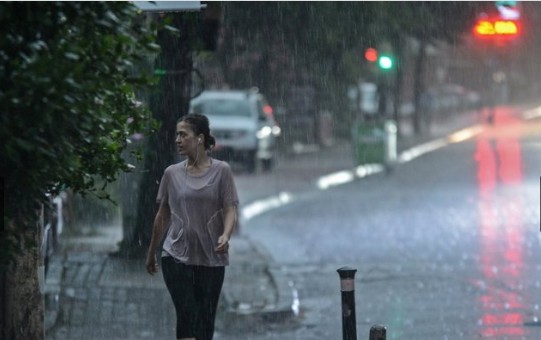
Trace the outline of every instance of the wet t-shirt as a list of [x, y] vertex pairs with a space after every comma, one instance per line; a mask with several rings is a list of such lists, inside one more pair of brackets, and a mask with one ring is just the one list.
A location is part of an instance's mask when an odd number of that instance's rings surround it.
[[224, 207], [238, 206], [238, 197], [230, 166], [225, 162], [211, 158], [211, 165], [203, 175], [193, 175], [188, 172], [186, 166], [186, 160], [168, 167], [165, 171], [161, 181], [157, 197], [157, 202], [168, 206], [171, 212], [171, 220], [163, 246], [162, 256], [171, 256], [179, 262], [190, 265], [215, 266], [224, 266], [229, 264], [228, 253], [218, 253], [214, 250], [218, 244], [218, 238], [224, 233]]

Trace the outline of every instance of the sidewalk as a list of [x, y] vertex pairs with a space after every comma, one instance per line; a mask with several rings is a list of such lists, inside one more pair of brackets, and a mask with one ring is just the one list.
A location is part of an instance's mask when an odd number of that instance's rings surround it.
[[[46, 339], [166, 339], [175, 337], [175, 312], [161, 275], [150, 276], [146, 272], [143, 258], [125, 258], [107, 255], [116, 251], [116, 245], [121, 237], [121, 226], [115, 225], [96, 228], [94, 235], [82, 237], [62, 237], [63, 251], [52, 257], [45, 285], [46, 313], [45, 317]], [[258, 320], [282, 320], [295, 316], [293, 305], [298, 302], [286, 277], [273, 268], [272, 261], [263, 248], [242, 232], [231, 239], [230, 260], [232, 265], [227, 268], [218, 314], [215, 339], [220, 339], [220, 334], [236, 330], [240, 327], [260, 327]], [[401, 136], [398, 146], [400, 152], [411, 147], [446, 135], [450, 133], [479, 123], [479, 116], [474, 112], [467, 112], [446, 117], [434, 119], [430, 133], [420, 136], [414, 135], [409, 122], [401, 123]], [[353, 163], [348, 143], [338, 142], [334, 145], [323, 149], [316, 149], [297, 157], [325, 157], [333, 167], [348, 166]], [[321, 173], [334, 169], [320, 169]]]
[[[45, 287], [47, 311], [45, 321], [46, 339], [166, 339], [174, 337], [176, 317], [174, 309], [160, 272], [154, 276], [147, 274], [144, 265], [144, 258], [125, 258], [107, 255], [114, 251], [120, 227], [107, 226], [97, 229], [97, 234], [87, 237], [63, 238], [63, 252], [52, 257]], [[230, 260], [234, 265], [227, 267], [217, 321], [215, 338], [219, 339], [219, 334], [242, 326], [247, 327], [260, 318], [275, 320], [292, 316], [291, 297], [287, 293], [287, 283], [278, 275], [271, 275], [266, 265], [268, 260], [245, 235], [235, 235], [230, 242]]]

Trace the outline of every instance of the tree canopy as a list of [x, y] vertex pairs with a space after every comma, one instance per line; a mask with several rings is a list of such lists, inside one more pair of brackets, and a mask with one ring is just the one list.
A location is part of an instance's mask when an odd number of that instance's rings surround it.
[[223, 39], [218, 51], [226, 81], [233, 87], [244, 87], [257, 86], [270, 97], [272, 102], [278, 103], [284, 99], [292, 86], [309, 84], [318, 90], [320, 108], [338, 112], [346, 112], [347, 108], [344, 99], [348, 86], [357, 82], [359, 78], [371, 74], [371, 66], [364, 63], [363, 52], [367, 47], [383, 46], [400, 57], [402, 43], [406, 37], [421, 39], [429, 43], [440, 41], [455, 43], [459, 41], [464, 32], [468, 31], [482, 3], [478, 2], [465, 3], [451, 2], [385, 2], [229, 2], [224, 4]]
[[122, 156], [128, 137], [135, 133], [143, 133], [151, 128], [149, 112], [137, 102], [135, 95], [138, 90], [152, 83], [153, 77], [143, 72], [150, 56], [159, 50], [152, 27], [145, 23], [135, 7], [128, 2], [2, 2], [0, 6], [0, 19], [3, 23], [3, 33], [0, 37], [0, 131], [2, 163], [1, 173], [4, 184], [4, 221], [0, 248], [3, 265], [25, 229], [34, 226], [35, 209], [48, 192], [56, 192], [68, 186], [77, 192], [94, 192], [100, 194], [96, 179], [102, 179], [104, 183], [113, 181], [120, 170], [129, 170]]

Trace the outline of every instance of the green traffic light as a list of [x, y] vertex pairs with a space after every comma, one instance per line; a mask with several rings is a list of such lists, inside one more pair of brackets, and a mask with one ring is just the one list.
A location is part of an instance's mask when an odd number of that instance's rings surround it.
[[388, 56], [384, 56], [384, 55], [379, 58], [378, 63], [379, 67], [386, 70], [391, 69], [393, 66], [393, 60]]

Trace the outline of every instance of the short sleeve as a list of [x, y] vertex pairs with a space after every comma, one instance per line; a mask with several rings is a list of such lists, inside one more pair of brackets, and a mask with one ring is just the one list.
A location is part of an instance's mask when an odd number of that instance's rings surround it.
[[169, 195], [168, 191], [170, 179], [170, 172], [166, 169], [163, 175], [159, 185], [158, 193], [156, 198], [156, 202], [161, 205], [168, 205], [168, 201]]
[[227, 163], [222, 170], [221, 191], [222, 203], [222, 207], [237, 206], [239, 202], [238, 196], [232, 172], [230, 167]]

